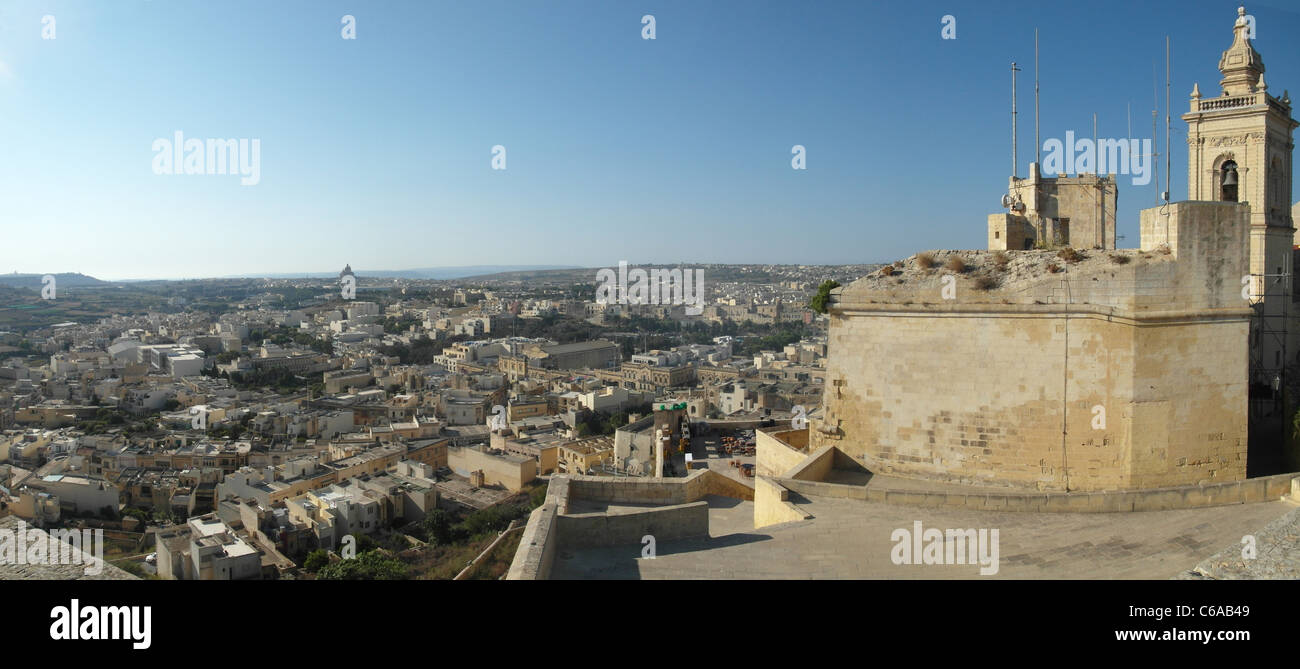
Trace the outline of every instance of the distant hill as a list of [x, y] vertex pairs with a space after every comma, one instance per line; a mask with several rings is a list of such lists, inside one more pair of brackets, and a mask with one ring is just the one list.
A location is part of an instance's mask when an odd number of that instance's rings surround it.
[[[10, 274], [0, 274], [0, 285], [18, 288], [24, 288], [40, 290], [43, 286], [42, 280], [45, 274], [22, 274], [17, 272]], [[56, 281], [56, 286], [60, 288], [83, 286], [105, 285], [109, 283], [87, 275], [77, 273], [52, 273]]]
[[[787, 280], [773, 274], [773, 272], [807, 269], [814, 266], [794, 265], [712, 264], [669, 263], [629, 265], [629, 268], [660, 269], [682, 268], [703, 269], [707, 281], [716, 282], [761, 283], [782, 280]], [[566, 267], [549, 269], [513, 270], [487, 274], [458, 277], [485, 283], [517, 283], [561, 285], [594, 282], [599, 268]], [[822, 272], [822, 276], [848, 277], [852, 280], [883, 267], [882, 263], [859, 265], [833, 265], [815, 266]], [[617, 267], [608, 268], [617, 271]]]
[[461, 277], [455, 277], [487, 282], [536, 282], [562, 284], [569, 284], [577, 282], [591, 282], [598, 268], [566, 267], [557, 268], [524, 268], [474, 274]]
[[[359, 277], [368, 278], [423, 279], [454, 279], [506, 272], [576, 269], [574, 266], [552, 265], [477, 265], [475, 266], [460, 266], [421, 268], [401, 270], [376, 270], [354, 269], [354, 274]], [[217, 278], [338, 278], [338, 270], [331, 272], [283, 273], [267, 274], [244, 274]]]

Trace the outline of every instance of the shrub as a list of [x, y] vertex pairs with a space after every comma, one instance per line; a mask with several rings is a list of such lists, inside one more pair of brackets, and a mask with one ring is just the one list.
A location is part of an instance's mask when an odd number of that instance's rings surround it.
[[1005, 270], [1010, 259], [1007, 253], [998, 250], [993, 257], [994, 266], [999, 270]]
[[948, 259], [945, 265], [947, 269], [955, 273], [962, 273], [966, 270], [967, 266], [963, 258], [959, 256], [953, 256]]
[[407, 567], [403, 562], [388, 557], [378, 550], [360, 554], [356, 558], [342, 560], [322, 567], [317, 575], [320, 580], [401, 580], [407, 578]]
[[115, 565], [124, 571], [137, 577], [143, 579], [149, 577], [146, 571], [137, 563], [132, 560], [125, 560]]
[[1122, 264], [1130, 263], [1131, 259], [1128, 255], [1114, 254], [1109, 257], [1113, 263], [1122, 265]]
[[916, 256], [918, 266], [919, 266], [923, 269], [930, 269], [936, 265], [936, 261], [932, 253], [924, 252]]
[[371, 537], [365, 534], [355, 534], [354, 537], [356, 541], [355, 547], [358, 555], [375, 550], [375, 549], [379, 548], [379, 544]]
[[811, 300], [809, 304], [809, 308], [814, 311], [821, 314], [825, 314], [829, 306], [830, 296], [830, 291], [840, 286], [839, 283], [833, 280], [827, 280], [820, 285], [817, 293]]
[[381, 547], [393, 553], [399, 553], [404, 550], [411, 548], [411, 544], [403, 533], [395, 531], [383, 538], [380, 542]]
[[535, 509], [543, 505], [545, 501], [548, 489], [548, 484], [544, 484], [533, 489], [530, 493], [530, 498], [531, 508]]
[[977, 289], [984, 290], [990, 290], [997, 286], [997, 280], [989, 275], [985, 274], [978, 276], [975, 280], [975, 285]]
[[1086, 256], [1081, 252], [1069, 247], [1061, 249], [1058, 253], [1058, 257], [1064, 260], [1068, 263], [1076, 263], [1086, 258]]
[[508, 527], [511, 521], [527, 515], [531, 510], [527, 504], [516, 505], [512, 504], [500, 504], [473, 512], [456, 528], [466, 538], [476, 537], [485, 534], [502, 531]]
[[1063, 270], [1061, 267], [1055, 263], [1049, 263], [1047, 266], [1047, 270], [1051, 273], [1057, 273]]

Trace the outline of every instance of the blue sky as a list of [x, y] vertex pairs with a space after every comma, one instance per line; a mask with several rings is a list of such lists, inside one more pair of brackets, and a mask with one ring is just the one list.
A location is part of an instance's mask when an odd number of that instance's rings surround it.
[[[388, 1], [17, 0], [0, 8], [0, 272], [80, 272], [111, 279], [318, 271], [488, 264], [614, 265], [629, 262], [865, 263], [895, 260], [926, 248], [983, 248], [987, 214], [999, 211], [1010, 163], [1010, 60], [1020, 62], [1020, 175], [1033, 156], [1033, 29], [1040, 28], [1043, 140], [1073, 131], [1090, 138], [1096, 111], [1102, 137], [1127, 137], [1129, 102], [1134, 137], [1150, 138], [1154, 66], [1160, 71], [1160, 152], [1164, 152], [1164, 35], [1172, 35], [1173, 199], [1186, 197], [1185, 111], [1193, 80], [1205, 95], [1218, 95], [1218, 57], [1231, 41], [1236, 2], [1107, 3], [864, 2]], [[261, 145], [260, 183], [241, 187], [238, 175], [155, 175], [153, 142], [181, 130], [187, 138], [257, 138]], [[1276, 1], [1250, 4], [1271, 92], [1300, 89], [1299, 13]], [[1137, 211], [1153, 204], [1156, 186], [1136, 187], [1120, 178], [1119, 245], [1137, 245]], [[942, 40], [941, 16], [956, 16], [957, 40]], [[791, 146], [807, 149], [807, 170], [791, 170]], [[492, 146], [506, 146], [507, 170], [491, 170]], [[355, 15], [357, 40], [341, 39], [343, 15]], [[656, 40], [641, 39], [644, 14], [655, 15]], [[42, 16], [55, 16], [55, 40], [42, 39]]]

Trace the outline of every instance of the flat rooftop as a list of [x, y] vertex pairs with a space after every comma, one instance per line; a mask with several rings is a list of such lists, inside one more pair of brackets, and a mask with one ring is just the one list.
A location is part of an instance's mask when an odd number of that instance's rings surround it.
[[[753, 529], [753, 503], [709, 495], [710, 536], [657, 543], [656, 560], [641, 559], [642, 545], [573, 549], [559, 545], [550, 579], [965, 579], [990, 578], [1031, 579], [1170, 579], [1199, 568], [1215, 574], [1205, 561], [1214, 556], [1240, 552], [1240, 538], [1247, 533], [1268, 537], [1300, 526], [1300, 514], [1293, 505], [1281, 501], [1179, 510], [1123, 513], [1028, 513], [916, 507], [831, 498], [802, 498], [794, 503], [812, 519]], [[919, 520], [924, 528], [951, 529], [978, 528], [999, 529], [999, 571], [993, 576], [980, 576], [979, 565], [893, 564], [893, 532], [900, 528], [911, 531]], [[1300, 578], [1300, 557], [1287, 562], [1279, 551], [1268, 566], [1270, 578]]]

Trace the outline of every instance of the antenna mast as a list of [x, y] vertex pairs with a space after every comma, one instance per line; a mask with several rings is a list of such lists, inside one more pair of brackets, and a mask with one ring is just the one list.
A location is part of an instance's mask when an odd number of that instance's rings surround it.
[[[1094, 111], [1093, 116], [1094, 141], [1093, 145], [1095, 152], [1095, 182], [1099, 184], [1102, 176], [1100, 170], [1101, 153], [1097, 139], [1098, 135], [1097, 124], [1097, 115]], [[1098, 226], [1102, 236], [1101, 243], [1101, 247], [1105, 249], [1105, 241], [1104, 236], [1105, 226], [1104, 221], [1105, 205], [1105, 192], [1104, 187], [1101, 190], [1101, 195], [1098, 200], [1098, 220], [1102, 221], [1102, 225]]]
[[1020, 71], [1014, 60], [1011, 65], [1012, 77], [1012, 136], [1013, 162], [1012, 177], [1017, 178], [1018, 157], [1017, 144], [1017, 121], [1016, 88], [1016, 72]]
[[1041, 147], [1039, 117], [1039, 77], [1038, 58], [1039, 54], [1038, 31], [1036, 27], [1035, 32], [1035, 115], [1035, 164], [1040, 163], [1040, 153]]
[[1169, 143], [1169, 35], [1165, 35], [1165, 195], [1165, 202], [1169, 201], [1169, 178], [1174, 176], [1174, 170], [1169, 165], [1169, 159], [1174, 156], [1173, 145]]
[[1156, 187], [1155, 202], [1158, 206], [1160, 202], [1159, 176], [1158, 147], [1157, 125], [1158, 121], [1158, 94], [1156, 74], [1156, 66], [1153, 62], [1153, 103], [1154, 107], [1152, 113], [1152, 142], [1153, 146], [1152, 161], [1153, 168], [1155, 172], [1155, 181]]

